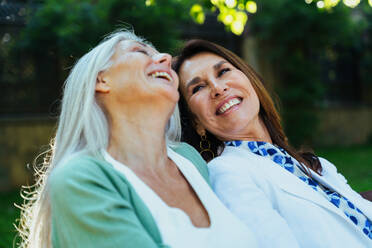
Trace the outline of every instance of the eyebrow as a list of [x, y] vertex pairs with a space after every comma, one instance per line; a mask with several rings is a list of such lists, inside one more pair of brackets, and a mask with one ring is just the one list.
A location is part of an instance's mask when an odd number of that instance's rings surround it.
[[[196, 77], [189, 81], [186, 85], [186, 89], [188, 90], [191, 86], [196, 84], [200, 82], [201, 80], [201, 78], [197, 76], [198, 77]], [[219, 70], [222, 65], [228, 62], [223, 60], [219, 62], [213, 66], [214, 70]]]
[[147, 44], [139, 41], [135, 41], [135, 43], [139, 44], [145, 47], [149, 47]]
[[148, 49], [150, 49], [151, 53], [159, 53], [155, 48], [145, 43], [138, 41], [134, 41], [134, 45], [132, 46], [131, 50], [137, 49], [141, 47]]
[[129, 46], [131, 50], [142, 47], [144, 48], [148, 48], [150, 47], [146, 44], [138, 41], [134, 41], [132, 44], [132, 45]]
[[191, 86], [196, 84], [200, 82], [201, 80], [202, 79], [198, 76], [189, 81], [186, 85], [186, 90], [188, 90]]
[[220, 69], [220, 67], [224, 64], [228, 62], [224, 60], [223, 60], [219, 62], [212, 67], [216, 70]]

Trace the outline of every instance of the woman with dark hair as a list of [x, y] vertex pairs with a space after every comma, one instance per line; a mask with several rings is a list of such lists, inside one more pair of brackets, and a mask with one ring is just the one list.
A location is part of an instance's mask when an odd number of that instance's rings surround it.
[[187, 43], [178, 57], [174, 60], [173, 67], [179, 75], [181, 98], [180, 102], [181, 120], [183, 127], [183, 140], [194, 146], [208, 162], [210, 178], [214, 191], [230, 210], [254, 230], [260, 247], [372, 247], [372, 204], [350, 188], [343, 176], [337, 173], [336, 167], [325, 159], [317, 157], [314, 153], [299, 151], [291, 147], [281, 125], [281, 119], [270, 96], [256, 72], [241, 59], [229, 50], [210, 42], [201, 40], [192, 40]]

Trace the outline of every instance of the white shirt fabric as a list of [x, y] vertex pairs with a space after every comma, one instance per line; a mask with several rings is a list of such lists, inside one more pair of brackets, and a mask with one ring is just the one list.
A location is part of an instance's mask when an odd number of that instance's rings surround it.
[[206, 228], [198, 228], [193, 225], [188, 215], [182, 210], [178, 208], [170, 207], [127, 166], [117, 161], [104, 151], [104, 156], [107, 161], [112, 164], [114, 168], [124, 175], [144, 202], [150, 211], [157, 225], [165, 245], [176, 248], [184, 248], [196, 247], [205, 248], [207, 247], [220, 248], [232, 247], [237, 248], [258, 247], [255, 238], [250, 230], [229, 211], [220, 201], [192, 163], [172, 150], [168, 148], [168, 156], [177, 166], [196, 193], [208, 213], [210, 220], [210, 227]]
[[[212, 188], [225, 205], [241, 220], [254, 231], [259, 247], [290, 248], [294, 247], [309, 248], [331, 248], [348, 247], [359, 248], [372, 247], [372, 242], [357, 226], [348, 219], [342, 211], [291, 173], [278, 165], [269, 158], [257, 155], [243, 148], [229, 146], [224, 149], [223, 153], [208, 164]], [[314, 179], [320, 183], [344, 196], [354, 203], [368, 218], [372, 219], [372, 203], [364, 199], [356, 192], [351, 189], [342, 175], [338, 174], [334, 165], [324, 159], [320, 159], [323, 170], [321, 177], [314, 172], [311, 172]]]

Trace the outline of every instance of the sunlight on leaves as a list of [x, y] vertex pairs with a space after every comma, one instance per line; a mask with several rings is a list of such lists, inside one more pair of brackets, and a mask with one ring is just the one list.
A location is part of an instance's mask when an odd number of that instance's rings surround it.
[[[322, 9], [324, 8], [325, 9], [329, 10], [338, 5], [341, 1], [341, 0], [303, 0], [306, 2], [304, 3], [310, 4], [314, 2], [315, 1], [316, 3], [317, 8]], [[344, 5], [350, 8], [354, 8], [358, 6], [361, 2], [361, 0], [342, 0], [342, 2]], [[372, 0], [368, 0], [369, 5], [372, 7]]]
[[235, 7], [237, 4], [236, 0], [225, 0], [225, 3], [228, 8], [235, 8]]
[[341, 1], [339, 0], [324, 0], [324, 7], [327, 9], [329, 9], [334, 7]]
[[248, 1], [246, 4], [246, 10], [250, 13], [256, 13], [257, 11], [257, 6], [256, 2], [252, 1]]
[[[239, 35], [243, 33], [249, 14], [253, 14], [257, 13], [258, 7], [256, 1], [252, 0], [204, 0], [202, 1], [194, 1], [199, 3], [194, 3], [190, 9], [190, 14], [192, 18], [196, 23], [201, 24], [205, 22], [205, 18], [206, 13], [217, 13], [217, 20], [223, 23], [228, 30], [237, 35]], [[325, 10], [329, 11], [336, 6], [341, 2], [346, 6], [350, 8], [354, 8], [360, 4], [361, 0], [304, 0], [306, 4], [315, 6], [320, 10]], [[150, 6], [155, 4], [155, 0], [145, 0], [146, 6]], [[372, 7], [372, 0], [368, 0], [368, 4]], [[182, 0], [175, 0], [180, 1]]]
[[[238, 9], [240, 10], [244, 10], [245, 8], [244, 4], [240, 3], [238, 5]], [[372, 1], [372, 0], [371, 0], [371, 1]]]
[[146, 6], [151, 6], [155, 4], [155, 0], [146, 0], [145, 3]]
[[237, 35], [241, 35], [243, 33], [244, 29], [244, 25], [242, 21], [238, 20], [237, 20], [232, 23], [231, 28], [232, 33], [236, 34]]
[[325, 6], [324, 1], [318, 1], [316, 4], [319, 9], [325, 8], [323, 7]]
[[190, 14], [195, 21], [195, 22], [199, 24], [203, 24], [205, 20], [205, 15], [202, 6], [198, 4], [194, 4], [191, 8], [190, 10]]
[[343, 0], [343, 3], [347, 6], [351, 8], [355, 8], [360, 2], [360, 0]]

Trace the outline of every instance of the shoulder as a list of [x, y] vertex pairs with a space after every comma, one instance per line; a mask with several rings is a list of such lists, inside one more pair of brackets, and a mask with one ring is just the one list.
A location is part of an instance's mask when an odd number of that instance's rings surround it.
[[59, 183], [65, 181], [62, 179], [71, 178], [84, 178], [92, 176], [98, 176], [104, 174], [104, 171], [107, 171], [111, 165], [104, 161], [87, 155], [72, 155], [60, 162], [56, 166], [52, 171], [50, 177], [50, 181], [55, 183]]
[[119, 183], [122, 190], [126, 187], [126, 182], [115, 170], [112, 165], [101, 159], [86, 155], [73, 155], [58, 164], [52, 171], [48, 179], [49, 189], [52, 197], [60, 192], [67, 192], [72, 191], [69, 193], [88, 191], [99, 188], [103, 190], [110, 190], [108, 189], [116, 190]]
[[123, 175], [114, 169], [112, 165], [101, 158], [77, 155], [63, 161], [52, 172], [48, 180], [48, 192], [51, 209], [52, 233], [53, 247], [119, 247], [126, 243], [133, 247], [156, 247], [154, 241], [161, 242], [156, 225], [149, 211]]
[[183, 142], [181, 142], [175, 146], [170, 147], [175, 151], [175, 152], [182, 156], [191, 161], [205, 179], [209, 182], [208, 177], [208, 170], [206, 161], [204, 160], [195, 148], [188, 144]]
[[272, 167], [271, 161], [263, 158], [245, 150], [234, 147], [226, 147], [222, 154], [208, 163], [208, 167], [210, 179], [213, 188], [215, 188], [217, 184], [222, 184], [222, 182], [226, 182], [224, 184], [231, 186], [232, 185], [240, 184], [240, 186], [249, 184], [253, 184], [257, 185], [262, 184], [267, 180], [267, 176], [266, 169]]
[[178, 153], [182, 155], [184, 155], [192, 157], [196, 157], [200, 156], [196, 149], [190, 145], [184, 142], [180, 142], [177, 144], [172, 146], [171, 148]]
[[198, 167], [201, 166], [205, 166], [206, 164], [206, 163], [199, 153], [198, 154], [197, 150], [190, 145], [186, 143], [182, 142], [181, 141], [178, 145], [171, 147], [173, 150], [182, 156], [190, 160], [194, 163], [194, 165]]
[[338, 171], [336, 166], [332, 163], [326, 159], [321, 157], [318, 157], [322, 167], [322, 176], [324, 176], [326, 178], [335, 177], [343, 183], [347, 183], [347, 181], [345, 177], [341, 174]]
[[319, 160], [321, 164], [323, 170], [328, 170], [326, 171], [336, 173], [337, 171], [337, 169], [334, 164], [327, 160], [327, 159], [320, 157], [318, 157]]
[[252, 153], [240, 148], [234, 147], [226, 147], [220, 156], [217, 157], [208, 163], [208, 168], [211, 174], [212, 171], [219, 172], [224, 171], [235, 172], [239, 173], [241, 171], [256, 171], [256, 170], [260, 171], [262, 168], [262, 164], [272, 163], [271, 161]]
[[331, 175], [335, 175], [339, 174], [335, 165], [326, 159], [321, 157], [318, 157], [319, 160], [321, 164], [322, 170], [322, 175], [325, 176]]

